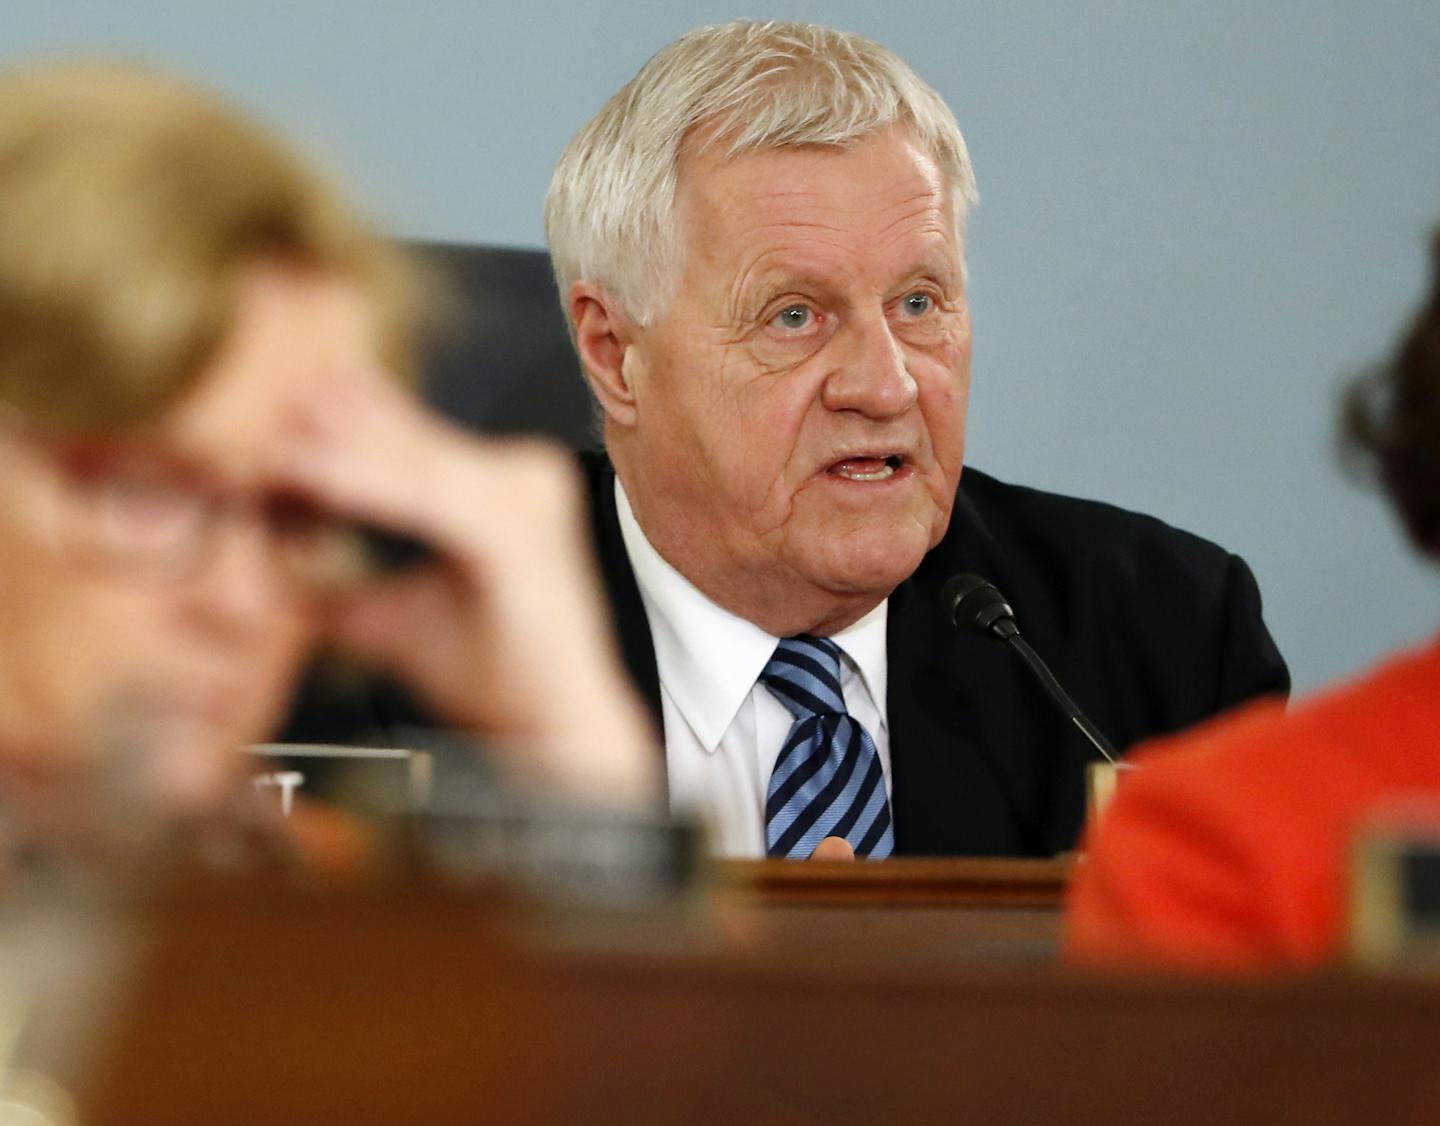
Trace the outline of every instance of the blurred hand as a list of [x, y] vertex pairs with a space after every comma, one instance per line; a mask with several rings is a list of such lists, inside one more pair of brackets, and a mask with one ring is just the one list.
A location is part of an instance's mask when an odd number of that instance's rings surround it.
[[646, 711], [628, 680], [614, 647], [586, 527], [578, 471], [565, 452], [538, 441], [484, 440], [449, 424], [377, 373], [351, 373], [310, 389], [296, 404], [277, 445], [276, 477], [333, 512], [421, 539], [437, 551], [441, 560], [335, 599], [321, 610], [325, 633], [336, 647], [402, 680], [448, 722], [485, 734], [516, 771], [602, 798], [644, 800], [659, 794], [661, 759]]

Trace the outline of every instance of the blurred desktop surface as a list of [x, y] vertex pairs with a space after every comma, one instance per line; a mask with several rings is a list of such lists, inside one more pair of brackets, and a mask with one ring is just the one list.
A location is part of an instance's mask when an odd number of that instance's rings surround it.
[[[115, 1017], [89, 1071], [75, 1085], [88, 1122], [575, 1121], [587, 1105], [599, 1121], [737, 1121], [721, 1107], [713, 1113], [663, 1100], [650, 1107], [647, 1090], [676, 1053], [717, 1064], [771, 1042], [769, 996], [786, 996], [799, 1005], [786, 1020], [817, 1018], [822, 1042], [838, 1032], [829, 1023], [837, 1005], [862, 1021], [878, 1001], [883, 1022], [894, 990], [913, 999], [985, 965], [980, 977], [1041, 969], [1053, 954], [1065, 867], [1048, 862], [902, 861], [885, 874], [877, 866], [815, 865], [811, 882], [791, 864], [719, 863], [644, 899], [567, 898], [502, 880], [460, 883], [433, 867], [391, 868], [384, 878], [326, 883], [220, 878], [188, 883], [133, 909], [146, 920], [124, 991], [130, 1000]], [[736, 1111], [764, 1087], [760, 1076], [728, 1097]], [[683, 1084], [718, 1082], [694, 1073]]]
[[1036, 939], [1056, 931], [1059, 895], [1046, 907], [1035, 896], [1063, 887], [1064, 867], [966, 860], [900, 862], [887, 892], [871, 867], [737, 865], [713, 873], [709, 890], [627, 911], [566, 907], [417, 880], [304, 887], [263, 881], [221, 881], [155, 899], [144, 909], [146, 939], [103, 1047], [76, 1093], [85, 1123], [397, 1122], [855, 1123], [939, 1121], [1116, 1123], [1429, 1121], [1440, 1094], [1440, 982], [1341, 975], [1253, 982], [1101, 977], [1056, 968]]

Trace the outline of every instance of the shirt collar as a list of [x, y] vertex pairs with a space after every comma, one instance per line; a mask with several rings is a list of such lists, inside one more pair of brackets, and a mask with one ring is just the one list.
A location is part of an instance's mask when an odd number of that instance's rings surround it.
[[864, 687], [868, 691], [880, 719], [881, 726], [888, 730], [888, 710], [887, 706], [888, 674], [887, 644], [888, 598], [859, 620], [832, 636], [857, 670]]
[[[646, 608], [662, 683], [707, 753], [714, 752], [772, 656], [779, 639], [711, 601], [657, 552], [641, 529], [617, 475], [615, 493], [622, 538]], [[887, 681], [886, 634], [888, 599], [832, 638], [857, 670], [884, 724], [885, 720]]]

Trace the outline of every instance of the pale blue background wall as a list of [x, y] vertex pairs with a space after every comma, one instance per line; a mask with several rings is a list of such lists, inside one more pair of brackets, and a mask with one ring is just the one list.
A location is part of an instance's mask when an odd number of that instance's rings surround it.
[[0, 0], [0, 62], [73, 49], [123, 50], [193, 72], [320, 148], [397, 233], [539, 246], [539, 208], [550, 167], [569, 135], [660, 45], [693, 25], [745, 15], [811, 18], [870, 35], [898, 51], [951, 102], [971, 143], [984, 199], [972, 225], [971, 252], [976, 349], [970, 460], [1014, 479], [1146, 509], [1241, 551], [1259, 573], [1272, 626], [1304, 688], [1363, 664], [1378, 652], [1440, 628], [1440, 574], [1411, 560], [1378, 499], [1343, 482], [1330, 451], [1332, 404], [1341, 376], [1384, 350], [1425, 281], [1425, 232], [1440, 216], [1440, 4], [1433, 0], [1209, 0], [1205, 3], [1103, 3], [1096, 0], [777, 3], [763, 9], [695, 0], [607, 5], [569, 1], [501, 7], [461, 0], [264, 2]]

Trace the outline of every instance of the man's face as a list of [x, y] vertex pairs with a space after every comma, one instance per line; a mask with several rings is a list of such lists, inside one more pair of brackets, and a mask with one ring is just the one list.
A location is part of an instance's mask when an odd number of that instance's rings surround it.
[[626, 361], [637, 409], [632, 427], [612, 427], [606, 433], [638, 520], [661, 554], [715, 600], [775, 633], [840, 628], [873, 606], [911, 573], [946, 530], [961, 470], [970, 358], [970, 326], [950, 195], [935, 163], [898, 127], [845, 149], [809, 148], [760, 151], [728, 160], [712, 152], [683, 160], [676, 206], [685, 244], [683, 278], [654, 324], [638, 332]]
[[312, 631], [306, 597], [280, 559], [292, 534], [269, 473], [272, 440], [288, 403], [317, 377], [370, 361], [366, 319], [358, 295], [339, 282], [258, 266], [247, 279], [227, 342], [199, 380], [157, 423], [134, 432], [65, 437], [0, 431], [0, 733], [7, 769], [38, 778], [111, 749], [127, 736], [156, 742], [171, 752], [161, 782], [182, 801], [201, 800], [222, 773], [220, 752], [269, 735], [281, 717]]

